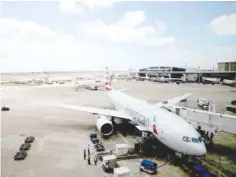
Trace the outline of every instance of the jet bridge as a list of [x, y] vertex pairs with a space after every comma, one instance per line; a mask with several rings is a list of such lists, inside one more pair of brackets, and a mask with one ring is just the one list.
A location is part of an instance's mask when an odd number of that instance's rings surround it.
[[222, 131], [234, 134], [236, 134], [236, 128], [235, 130], [236, 120], [236, 116], [229, 115], [212, 112], [201, 110], [188, 108], [184, 107], [170, 106], [165, 106], [164, 104], [163, 108], [167, 109], [168, 111], [176, 113], [178, 115], [184, 119], [188, 122], [195, 128], [202, 131], [205, 131], [207, 135], [210, 139], [212, 139], [216, 132]]

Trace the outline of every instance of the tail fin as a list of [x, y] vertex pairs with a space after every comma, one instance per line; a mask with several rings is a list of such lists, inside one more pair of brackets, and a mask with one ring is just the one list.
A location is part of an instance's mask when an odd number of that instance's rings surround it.
[[113, 89], [112, 88], [111, 84], [113, 76], [110, 76], [109, 71], [107, 66], [106, 69], [106, 74], [105, 78], [106, 76], [105, 80], [106, 78], [105, 83], [105, 88], [107, 92], [108, 90], [108, 92]]

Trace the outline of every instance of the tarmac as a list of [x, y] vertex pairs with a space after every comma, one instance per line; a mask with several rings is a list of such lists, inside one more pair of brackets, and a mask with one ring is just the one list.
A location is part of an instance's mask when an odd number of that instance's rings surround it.
[[[48, 86], [20, 85], [2, 85], [1, 89], [2, 93], [2, 105], [9, 107], [11, 111], [2, 112], [1, 123], [2, 123], [1, 140], [1, 166], [2, 170], [1, 175], [5, 177], [40, 177], [44, 176], [57, 177], [73, 177], [77, 176], [90, 177], [95, 177], [113, 176], [104, 173], [101, 167], [102, 163], [99, 160], [97, 166], [94, 165], [93, 158], [95, 150], [91, 147], [91, 161], [92, 165], [88, 165], [86, 160], [83, 159], [83, 150], [89, 145], [93, 147], [89, 137], [89, 132], [97, 132], [96, 127], [96, 117], [90, 114], [62, 108], [52, 107], [42, 104], [38, 102], [49, 103], [57, 103], [105, 108], [112, 108], [106, 95], [94, 91], [82, 90], [76, 91], [71, 88], [71, 84], [61, 85], [57, 84]], [[137, 81], [120, 81], [114, 86], [118, 89], [129, 88], [126, 93], [137, 98], [153, 103], [187, 93], [194, 93], [188, 98], [187, 107], [196, 107], [196, 99], [202, 97], [216, 102], [216, 106], [217, 110], [223, 110], [225, 105], [229, 103], [235, 96], [236, 89], [219, 85], [187, 84], [165, 84]], [[27, 136], [34, 136], [35, 140], [32, 145], [25, 160], [21, 161], [14, 161], [13, 157]], [[123, 160], [118, 162], [120, 166], [125, 165], [130, 169], [132, 176], [139, 177], [145, 177], [152, 176], [139, 171], [140, 161], [143, 159], [134, 159], [132, 160]], [[155, 176], [173, 177], [184, 176], [184, 172], [179, 168], [168, 164], [159, 169], [159, 173]], [[106, 149], [115, 149], [115, 144], [122, 143], [134, 143], [131, 137], [126, 138], [121, 135], [113, 137], [107, 140], [102, 140]], [[234, 151], [236, 148], [236, 139], [235, 135], [220, 134], [215, 137], [221, 144], [227, 146], [229, 142], [230, 146]], [[230, 172], [236, 172], [235, 159], [231, 159], [225, 154], [221, 155], [224, 159], [229, 160], [224, 163], [231, 163], [231, 169], [226, 169]], [[156, 159], [158, 164], [163, 164], [163, 159]], [[224, 141], [226, 137], [230, 137], [230, 142]], [[221, 168], [227, 168], [222, 165]], [[216, 151], [213, 155], [217, 155]]]

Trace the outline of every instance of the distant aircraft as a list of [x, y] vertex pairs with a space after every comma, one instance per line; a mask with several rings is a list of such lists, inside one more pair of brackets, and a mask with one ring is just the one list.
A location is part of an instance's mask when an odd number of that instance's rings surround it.
[[166, 83], [170, 82], [170, 79], [168, 78], [163, 77], [159, 77], [157, 80], [159, 81], [157, 82], [164, 83], [165, 82]]
[[162, 105], [174, 105], [185, 99], [192, 94], [186, 94], [182, 96], [171, 99], [164, 102], [160, 102], [155, 105], [152, 105], [142, 100], [136, 99], [122, 92], [127, 89], [116, 90], [112, 88], [108, 70], [107, 69], [105, 87], [106, 91], [105, 93], [109, 98], [111, 102], [115, 107], [116, 110], [108, 109], [104, 109], [92, 107], [88, 107], [72, 105], [62, 104], [50, 104], [46, 103], [47, 105], [63, 107], [64, 108], [86, 112], [91, 113], [97, 117], [98, 117], [96, 124], [98, 130], [102, 135], [107, 136], [111, 135], [113, 131], [113, 125], [111, 120], [114, 118], [119, 118], [125, 120], [127, 120], [133, 124], [141, 131], [146, 131], [150, 133], [161, 142], [169, 148], [179, 155], [196, 156], [202, 156], [206, 154], [206, 148], [204, 143], [199, 133], [187, 122], [183, 119], [177, 115], [166, 110], [162, 108], [161, 109]]
[[235, 86], [236, 84], [236, 76], [234, 80], [232, 80], [224, 79], [222, 82], [223, 85]]
[[213, 84], [211, 85], [215, 84], [219, 84], [220, 80], [221, 79], [216, 78], [202, 77], [202, 82], [208, 84]]
[[44, 79], [44, 83], [47, 84], [51, 84], [55, 83], [64, 84], [65, 82], [69, 82], [73, 80], [73, 77], [47, 77], [45, 78]]
[[11, 83], [16, 84], [33, 84], [34, 83], [34, 79], [29, 79], [31, 78], [27, 79], [20, 79], [12, 80]]
[[104, 82], [105, 84], [105, 81], [97, 79], [93, 79], [95, 80], [80, 81], [75, 82], [72, 88], [76, 90], [77, 92], [80, 89], [85, 89], [94, 90], [98, 90], [98, 88], [103, 87], [105, 87]]

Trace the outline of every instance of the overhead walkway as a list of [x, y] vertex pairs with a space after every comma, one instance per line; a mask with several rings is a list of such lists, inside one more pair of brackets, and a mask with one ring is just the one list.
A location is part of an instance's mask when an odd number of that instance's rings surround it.
[[195, 128], [197, 129], [201, 128], [201, 129], [209, 132], [215, 134], [215, 133], [221, 131], [236, 134], [236, 127], [235, 129], [236, 123], [236, 116], [225, 114], [223, 114], [212, 112], [201, 110], [188, 108], [184, 107], [171, 106], [165, 107], [165, 106], [163, 107], [167, 109], [170, 111], [175, 113], [184, 119], [188, 122]]

